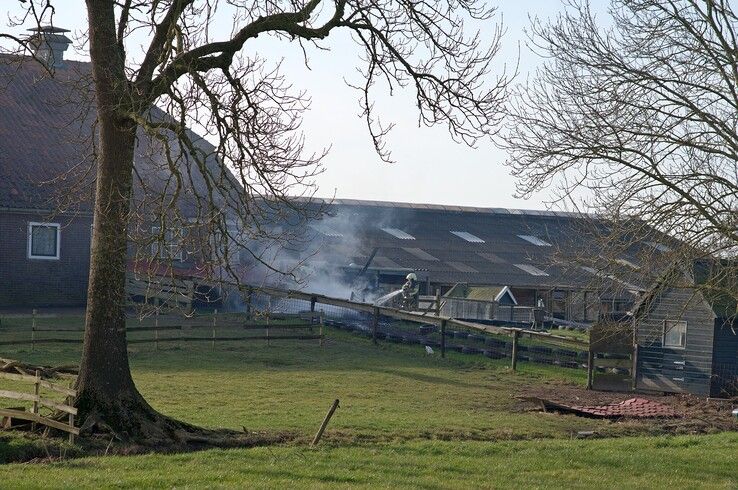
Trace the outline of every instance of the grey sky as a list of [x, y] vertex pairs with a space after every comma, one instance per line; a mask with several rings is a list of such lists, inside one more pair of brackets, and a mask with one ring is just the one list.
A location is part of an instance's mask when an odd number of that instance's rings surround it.
[[[331, 150], [325, 162], [325, 173], [318, 178], [319, 195], [346, 198], [420, 202], [491, 207], [545, 208], [546, 192], [526, 201], [514, 198], [515, 182], [504, 162], [507, 155], [487, 141], [480, 142], [476, 149], [454, 143], [443, 127], [419, 127], [412, 91], [399, 91], [392, 97], [383, 94], [376, 103], [383, 122], [396, 124], [388, 139], [388, 146], [396, 163], [384, 164], [375, 153], [363, 121], [359, 116], [358, 94], [344, 83], [344, 79], [358, 81], [356, 49], [347, 35], [339, 34], [324, 43], [331, 51], [309, 50], [310, 70], [305, 67], [298, 43], [276, 42], [264, 39], [246, 48], [276, 61], [283, 59], [283, 72], [297, 89], [304, 89], [312, 99], [311, 109], [304, 117], [304, 128], [309, 148], [317, 150], [330, 146]], [[526, 48], [524, 30], [529, 24], [529, 14], [545, 18], [553, 17], [562, 8], [559, 0], [496, 0], [499, 15], [481, 30], [489, 35], [494, 31], [494, 22], [502, 21], [506, 30], [497, 66], [508, 65], [509, 70], [513, 69], [520, 53], [520, 80], [532, 71], [540, 60]], [[86, 14], [83, 2], [76, 0], [59, 0], [55, 24], [79, 33], [85, 29]], [[0, 8], [0, 14], [17, 13], [17, 7]], [[71, 57], [84, 59], [84, 55], [70, 53]]]

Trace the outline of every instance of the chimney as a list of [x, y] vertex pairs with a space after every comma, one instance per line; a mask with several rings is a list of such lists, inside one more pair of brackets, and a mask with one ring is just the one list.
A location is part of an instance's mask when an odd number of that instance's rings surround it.
[[41, 26], [28, 30], [34, 33], [27, 39], [33, 47], [35, 56], [45, 64], [48, 68], [59, 68], [64, 66], [64, 56], [63, 54], [72, 42], [64, 33], [71, 31], [53, 26]]

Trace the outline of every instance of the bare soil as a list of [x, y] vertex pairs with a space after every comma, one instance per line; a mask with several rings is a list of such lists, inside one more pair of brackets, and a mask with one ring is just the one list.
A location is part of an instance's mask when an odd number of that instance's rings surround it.
[[[595, 391], [572, 385], [547, 384], [521, 390], [516, 396], [521, 400], [516, 406], [517, 411], [542, 411], [540, 404], [523, 398], [535, 397], [553, 401], [560, 404], [589, 406], [613, 404], [635, 397], [645, 398], [670, 406], [679, 416], [672, 418], [661, 418], [619, 419], [614, 422], [623, 430], [621, 435], [628, 435], [632, 432], [626, 429], [633, 428], [633, 433], [642, 432], [658, 434], [668, 433], [679, 434], [699, 434], [738, 430], [738, 422], [731, 414], [732, 410], [738, 406], [738, 398], [728, 399], [709, 399], [687, 394], [673, 394]], [[602, 436], [610, 436], [615, 434], [603, 433]]]

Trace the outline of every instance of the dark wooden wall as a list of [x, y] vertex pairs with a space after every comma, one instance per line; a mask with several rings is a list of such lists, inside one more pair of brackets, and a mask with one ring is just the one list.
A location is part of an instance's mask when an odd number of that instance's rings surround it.
[[738, 320], [734, 320], [732, 326], [727, 322], [722, 319], [717, 319], [715, 323], [713, 367], [713, 379], [711, 393], [712, 396], [733, 396], [738, 395]]
[[[636, 389], [672, 392], [687, 392], [700, 395], [709, 395], [712, 371], [712, 355], [714, 336], [714, 313], [699, 293], [692, 290], [677, 288], [670, 288], [660, 293], [653, 301], [650, 307], [641, 312], [635, 320], [635, 335], [638, 346], [638, 362], [636, 380]], [[672, 320], [682, 320], [687, 322], [686, 345], [684, 349], [662, 347], [663, 329], [665, 319]]]

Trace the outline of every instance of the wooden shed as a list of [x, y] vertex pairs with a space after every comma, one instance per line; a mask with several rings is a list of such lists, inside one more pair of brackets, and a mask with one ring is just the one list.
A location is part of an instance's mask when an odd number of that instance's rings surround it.
[[640, 302], [634, 310], [633, 320], [635, 355], [634, 386], [636, 390], [649, 390], [678, 393], [682, 392], [705, 396], [730, 396], [738, 394], [738, 319], [734, 295], [725, 294], [717, 289], [695, 287], [703, 283], [711, 275], [710, 270], [702, 266], [696, 266], [691, 274], [680, 274], [686, 281], [661, 280]]

